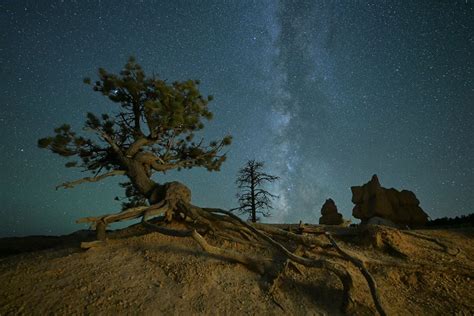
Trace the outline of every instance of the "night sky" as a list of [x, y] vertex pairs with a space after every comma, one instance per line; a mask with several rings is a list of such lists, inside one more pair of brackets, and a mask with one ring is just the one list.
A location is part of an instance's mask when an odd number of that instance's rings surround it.
[[267, 172], [282, 178], [268, 190], [279, 195], [270, 222], [317, 222], [324, 199], [333, 198], [344, 217], [351, 218], [352, 207], [350, 186], [364, 184], [376, 172], [383, 186], [413, 190], [430, 217], [456, 216], [473, 212], [474, 198], [474, 6], [472, 0], [418, 1], [108, 1], [11, 1], [0, 1], [0, 58], [1, 70], [0, 93], [0, 153], [0, 236], [68, 233], [87, 227], [73, 223], [79, 217], [120, 211], [120, 204], [112, 199], [123, 193], [117, 185], [119, 178], [56, 191], [54, 185], [90, 175], [64, 168], [65, 159], [37, 147], [37, 138], [53, 135], [52, 129], [67, 122], [80, 131], [87, 111], [102, 113], [113, 109], [110, 102], [81, 81], [85, 76], [95, 78], [98, 66], [117, 73], [132, 54], [150, 75], [154, 73], [169, 81], [199, 79], [203, 95], [212, 94], [214, 99], [210, 106], [215, 118], [204, 128], [205, 139], [217, 138], [229, 133], [235, 137], [226, 161], [219, 173], [198, 169], [155, 175], [157, 182], [180, 180], [192, 188], [194, 205], [227, 208], [236, 207], [234, 179], [238, 170], [248, 159], [265, 160]]

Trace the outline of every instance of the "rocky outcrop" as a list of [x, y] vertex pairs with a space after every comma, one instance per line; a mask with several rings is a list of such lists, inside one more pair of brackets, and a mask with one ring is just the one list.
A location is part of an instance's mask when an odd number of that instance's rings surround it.
[[398, 225], [403, 226], [415, 227], [425, 225], [428, 220], [428, 216], [419, 206], [419, 201], [413, 192], [406, 190], [399, 191], [393, 188], [387, 189], [382, 187], [379, 182], [378, 178], [375, 174], [370, 181], [362, 186], [355, 186], [351, 187], [352, 195], [352, 201], [355, 205], [352, 213], [355, 218], [361, 219], [362, 223], [367, 223], [372, 217], [379, 217], [390, 221]]
[[323, 205], [321, 211], [322, 216], [321, 216], [319, 220], [319, 224], [328, 225], [340, 225], [344, 223], [343, 219], [342, 214], [338, 213], [337, 207], [332, 199], [327, 199]]

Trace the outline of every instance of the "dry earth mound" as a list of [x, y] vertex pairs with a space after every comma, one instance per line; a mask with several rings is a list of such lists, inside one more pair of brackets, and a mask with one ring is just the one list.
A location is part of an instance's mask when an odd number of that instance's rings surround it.
[[[319, 269], [310, 269], [293, 262], [282, 262], [280, 273], [263, 277], [238, 263], [232, 263], [202, 251], [192, 238], [175, 238], [157, 233], [148, 233], [138, 225], [124, 230], [109, 233], [109, 239], [105, 245], [85, 251], [76, 246], [68, 244], [49, 249], [3, 257], [0, 262], [0, 282], [2, 286], [0, 293], [0, 315], [33, 314], [58, 314], [67, 315], [90, 314], [219, 314], [305, 315], [340, 314], [342, 287], [337, 277]], [[474, 310], [473, 280], [474, 276], [474, 229], [405, 231], [375, 226], [363, 228], [333, 228], [334, 235], [338, 236], [338, 245], [364, 261], [377, 281], [382, 300], [389, 315], [470, 315]], [[352, 275], [357, 289], [351, 312], [356, 315], [368, 315], [375, 314], [367, 284], [355, 266], [340, 257], [337, 252], [321, 252], [316, 248], [312, 251], [293, 250], [300, 255], [311, 259], [322, 256], [346, 266]], [[210, 243], [244, 252], [271, 252], [267, 249], [259, 249], [221, 240], [209, 239]], [[315, 230], [318, 226], [307, 226], [306, 231]]]

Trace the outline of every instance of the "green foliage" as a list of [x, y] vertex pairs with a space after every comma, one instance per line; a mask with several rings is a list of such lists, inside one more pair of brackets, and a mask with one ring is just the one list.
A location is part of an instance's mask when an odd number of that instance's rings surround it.
[[[64, 164], [68, 168], [77, 167], [94, 172], [104, 168], [108, 170], [117, 166], [117, 160], [110, 155], [110, 150], [108, 150], [93, 140], [79, 136], [71, 130], [71, 125], [64, 124], [59, 127], [54, 129], [56, 136], [38, 139], [38, 147], [48, 149], [54, 153], [64, 157], [78, 157], [82, 163], [80, 164], [76, 161], [71, 161]], [[112, 134], [111, 126], [114, 125], [108, 120], [101, 120], [91, 113], [88, 112], [85, 126], [92, 129], [107, 130]]]
[[224, 137], [222, 142], [224, 146], [225, 145], [226, 146], [231, 144], [232, 138], [229, 134], [228, 136], [226, 136]]
[[66, 169], [67, 168], [75, 167], [77, 164], [77, 162], [75, 161], [69, 161], [71, 162], [67, 162], [65, 165]]
[[51, 137], [47, 137], [45, 138], [39, 139], [38, 142], [38, 147], [42, 148], [46, 148], [53, 142], [53, 138]]

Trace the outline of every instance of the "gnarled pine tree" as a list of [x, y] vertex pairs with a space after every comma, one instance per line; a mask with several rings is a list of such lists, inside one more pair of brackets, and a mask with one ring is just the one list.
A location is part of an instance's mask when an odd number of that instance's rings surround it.
[[[231, 137], [227, 136], [220, 140], [211, 142], [207, 145], [203, 145], [203, 139], [197, 142], [193, 141], [195, 133], [203, 128], [203, 119], [211, 120], [212, 114], [208, 108], [208, 102], [212, 99], [212, 95], [206, 98], [202, 96], [198, 89], [199, 82], [191, 80], [169, 84], [159, 78], [146, 76], [140, 65], [131, 57], [119, 75], [110, 73], [103, 69], [99, 69], [99, 80], [93, 84], [93, 89], [107, 97], [117, 105], [118, 110], [113, 115], [103, 114], [99, 117], [92, 113], [88, 113], [84, 128], [96, 134], [98, 141], [80, 136], [71, 130], [70, 126], [65, 124], [54, 130], [57, 135], [38, 140], [38, 145], [64, 157], [74, 157], [80, 160], [67, 162], [65, 167], [78, 167], [94, 173], [94, 177], [65, 183], [61, 186], [71, 187], [82, 182], [98, 181], [110, 176], [126, 175], [135, 190], [131, 196], [141, 195], [152, 204], [160, 201], [162, 186], [152, 179], [153, 172], [164, 172], [173, 169], [204, 167], [211, 171], [218, 170], [226, 158], [225, 154], [221, 154], [222, 149], [231, 143]], [[91, 84], [90, 79], [86, 78], [84, 82]]]
[[[198, 89], [198, 82], [192, 80], [170, 84], [156, 77], [148, 77], [132, 57], [118, 75], [99, 68], [99, 80], [92, 84], [93, 89], [111, 100], [116, 106], [116, 112], [99, 116], [88, 112], [84, 130], [94, 133], [92, 137], [79, 136], [67, 123], [54, 130], [55, 136], [39, 139], [38, 145], [64, 157], [77, 159], [66, 163], [66, 167], [77, 167], [94, 174], [89, 177], [65, 183], [57, 187], [70, 188], [85, 182], [96, 182], [112, 176], [126, 176], [129, 180], [122, 185], [127, 191], [131, 208], [118, 213], [79, 219], [78, 223], [91, 223], [96, 229], [99, 242], [83, 245], [87, 247], [105, 243], [107, 224], [141, 217], [143, 226], [164, 234], [180, 237], [192, 237], [206, 252], [231, 261], [241, 263], [262, 274], [273, 271], [277, 265], [274, 256], [268, 257], [254, 256], [214, 246], [208, 243], [203, 236], [211, 235], [218, 238], [260, 247], [268, 247], [288, 260], [310, 267], [327, 269], [339, 277], [343, 285], [343, 309], [348, 312], [353, 305], [353, 278], [342, 264], [323, 258], [316, 259], [300, 256], [289, 250], [283, 243], [309, 249], [323, 246], [320, 240], [311, 235], [302, 235], [267, 225], [247, 223], [229, 211], [198, 207], [191, 204], [191, 192], [184, 184], [177, 182], [161, 184], [151, 178], [154, 173], [198, 167], [203, 167], [217, 172], [227, 156], [221, 152], [231, 141], [230, 135], [205, 145], [203, 140], [193, 141], [194, 134], [204, 127], [203, 120], [213, 117], [207, 106], [212, 97], [203, 97]], [[332, 235], [322, 230], [311, 232], [325, 235], [335, 251], [358, 267], [368, 282], [377, 312], [385, 314], [378, 295], [376, 283], [362, 261], [352, 256], [336, 244]], [[166, 223], [179, 220], [186, 228], [182, 230], [171, 229]], [[160, 215], [152, 221], [149, 217]], [[90, 79], [85, 79], [86, 83], [91, 84]]]

